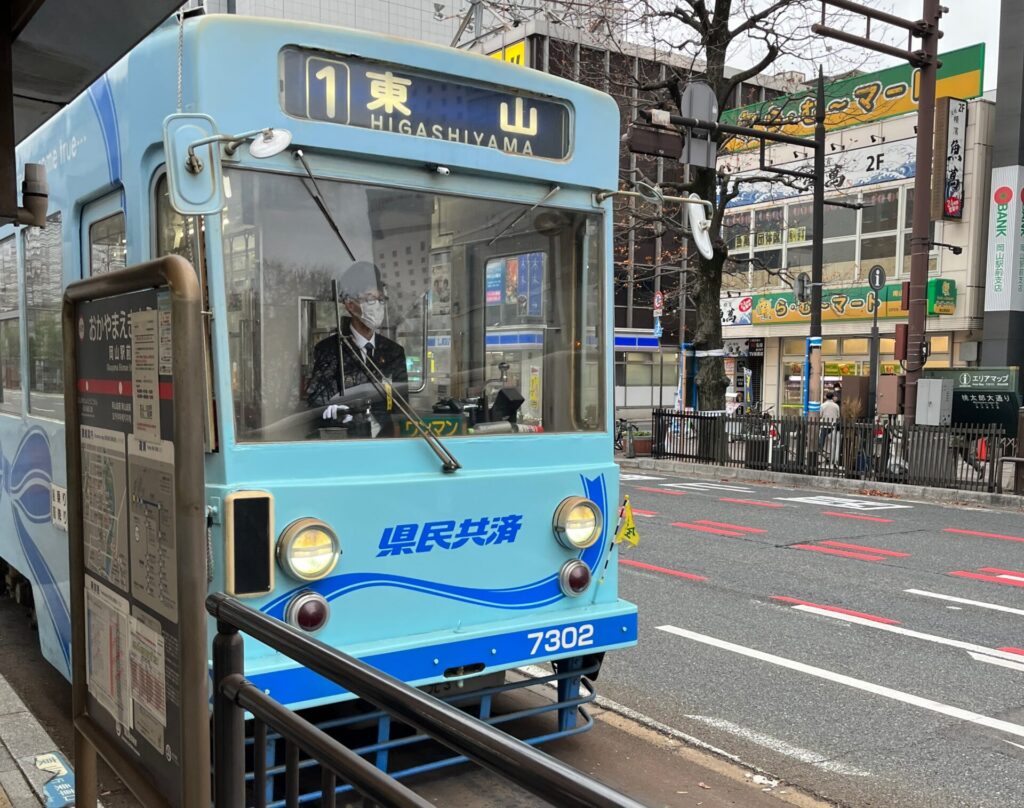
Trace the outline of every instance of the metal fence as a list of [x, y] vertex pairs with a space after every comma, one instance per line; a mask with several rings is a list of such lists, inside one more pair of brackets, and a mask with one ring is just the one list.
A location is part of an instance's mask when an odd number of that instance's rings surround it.
[[658, 408], [653, 413], [652, 456], [726, 466], [966, 490], [995, 491], [1002, 488], [1000, 460], [1006, 447], [1005, 430], [999, 426], [934, 426], [848, 421], [823, 421], [816, 418], [791, 417], [731, 416], [719, 414], [684, 413]]
[[[355, 694], [402, 723], [445, 746], [464, 759], [475, 762], [551, 804], [573, 808], [644, 808], [641, 804], [506, 733], [301, 632], [221, 593], [208, 596], [205, 608], [218, 624], [213, 646], [214, 808], [279, 805], [291, 808], [309, 802], [334, 808], [337, 795], [353, 788], [372, 805], [421, 808], [432, 805], [400, 782], [295, 712], [282, 705], [245, 679], [242, 632]], [[268, 799], [267, 785], [271, 776], [261, 750], [266, 747], [268, 729], [285, 739], [284, 800]], [[253, 715], [255, 740], [255, 780], [246, 783], [245, 712]]]

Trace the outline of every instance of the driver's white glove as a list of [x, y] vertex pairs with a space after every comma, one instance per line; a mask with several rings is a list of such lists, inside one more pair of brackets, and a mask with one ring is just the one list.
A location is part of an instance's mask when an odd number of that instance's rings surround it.
[[343, 404], [331, 404], [325, 408], [322, 414], [322, 418], [326, 420], [337, 420], [343, 424], [348, 423], [352, 421], [352, 416], [349, 412], [349, 407]]

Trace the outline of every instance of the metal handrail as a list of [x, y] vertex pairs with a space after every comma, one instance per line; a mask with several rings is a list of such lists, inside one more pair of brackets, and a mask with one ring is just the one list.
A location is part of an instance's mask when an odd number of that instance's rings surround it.
[[[206, 609], [218, 622], [218, 636], [214, 643], [215, 729], [228, 726], [217, 719], [217, 707], [227, 695], [223, 683], [233, 674], [241, 674], [241, 639], [236, 632], [241, 631], [354, 694], [449, 748], [545, 800], [567, 808], [642, 808], [641, 804], [594, 780], [578, 770], [539, 751], [517, 739], [353, 657], [323, 643], [226, 595], [218, 593], [208, 596]], [[232, 756], [228, 755], [229, 772], [217, 772], [217, 783], [225, 776], [243, 778], [242, 767], [231, 766]], [[232, 730], [238, 731], [240, 723], [236, 717]], [[225, 649], [228, 643], [232, 644], [230, 653]], [[293, 715], [295, 723], [303, 720]]]

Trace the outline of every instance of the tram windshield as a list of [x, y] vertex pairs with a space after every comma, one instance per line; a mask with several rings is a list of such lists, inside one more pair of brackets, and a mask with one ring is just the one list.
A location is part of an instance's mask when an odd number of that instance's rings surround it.
[[598, 216], [556, 208], [319, 179], [318, 186], [354, 259], [326, 223], [301, 177], [235, 169], [225, 171], [227, 205], [223, 219], [224, 273], [236, 435], [241, 442], [416, 437], [416, 418], [440, 437], [602, 430], [603, 426], [603, 325], [601, 233]]

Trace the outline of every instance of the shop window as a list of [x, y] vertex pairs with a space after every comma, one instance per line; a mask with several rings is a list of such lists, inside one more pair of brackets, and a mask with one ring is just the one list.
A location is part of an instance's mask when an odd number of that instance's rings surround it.
[[864, 338], [848, 338], [843, 340], [843, 353], [845, 356], [858, 355], [865, 355], [869, 354], [869, 340]]
[[651, 355], [639, 353], [626, 353], [625, 378], [625, 382], [626, 386], [651, 386], [652, 382], [652, 372]]
[[835, 356], [839, 355], [839, 340], [834, 338], [823, 338], [821, 350], [823, 356]]
[[[823, 279], [825, 283], [846, 282], [853, 281], [854, 277], [856, 250], [856, 243], [852, 241], [829, 242], [823, 243]], [[787, 251], [789, 275], [794, 275], [801, 271], [810, 272], [812, 263], [812, 246], [789, 247]]]
[[[830, 206], [826, 206], [824, 212], [824, 239], [850, 237], [856, 235], [856, 210]], [[790, 243], [810, 241], [813, 237], [813, 210], [811, 202], [793, 204], [789, 208], [788, 238]]]
[[893, 355], [895, 352], [895, 339], [883, 337], [879, 341], [879, 349], [881, 354], [886, 354]]
[[679, 365], [678, 353], [663, 353], [661, 356], [661, 364], [660, 373], [662, 386], [670, 387], [677, 385]]
[[882, 236], [881, 237], [865, 238], [861, 240], [861, 264], [863, 271], [861, 275], [865, 276], [869, 269], [876, 264], [881, 266], [891, 275], [895, 271], [896, 255], [896, 236]]
[[750, 215], [748, 211], [740, 214], [732, 214], [724, 216], [722, 222], [722, 237], [729, 250], [750, 248]]
[[948, 335], [934, 335], [929, 338], [929, 352], [930, 356], [941, 354], [948, 354], [950, 351], [950, 339]]
[[[908, 232], [903, 235], [903, 258], [902, 265], [904, 274], [909, 274], [911, 266], [911, 233]], [[928, 272], [932, 273], [937, 271], [937, 253], [934, 247], [929, 256], [929, 263]], [[931, 228], [931, 237], [934, 241], [934, 221]]]
[[754, 211], [754, 247], [768, 247], [781, 246], [783, 241], [784, 207], [780, 206]]
[[723, 267], [721, 279], [721, 287], [723, 291], [741, 291], [750, 288], [749, 275], [749, 264], [748, 257], [745, 253], [739, 260], [731, 261], [726, 261]]
[[784, 338], [782, 342], [782, 354], [788, 356], [804, 354], [806, 345], [805, 338], [801, 337], [795, 337], [791, 338]]
[[862, 201], [864, 206], [862, 210], [862, 233], [874, 233], [898, 230], [898, 209], [900, 189], [892, 188], [887, 190], [864, 194]]
[[752, 264], [752, 275], [751, 288], [758, 289], [777, 285], [777, 277], [782, 266], [782, 250], [763, 250], [754, 252]]

